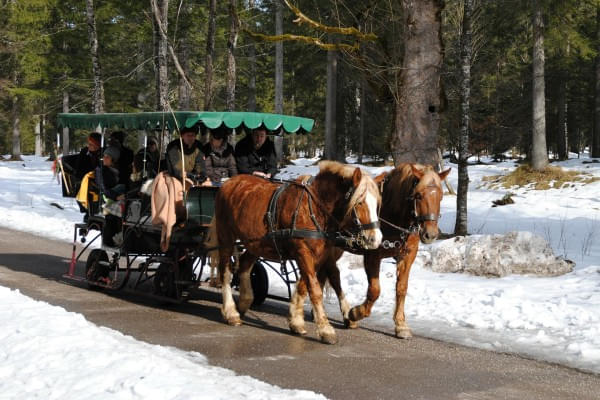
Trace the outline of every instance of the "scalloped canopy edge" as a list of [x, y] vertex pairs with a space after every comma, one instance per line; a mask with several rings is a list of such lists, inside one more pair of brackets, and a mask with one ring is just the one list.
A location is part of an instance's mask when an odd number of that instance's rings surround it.
[[241, 126], [251, 129], [264, 125], [268, 130], [273, 131], [281, 129], [288, 133], [301, 133], [310, 132], [314, 126], [314, 119], [277, 114], [250, 112], [215, 112], [193, 111], [177, 111], [173, 112], [108, 113], [100, 114], [74, 113], [64, 113], [58, 114], [58, 126], [79, 129], [95, 129], [99, 126], [105, 128], [136, 129], [140, 130], [153, 129], [165, 127], [171, 130], [179, 130], [182, 126], [191, 127], [197, 124], [213, 130], [223, 124], [229, 128], [235, 129]]

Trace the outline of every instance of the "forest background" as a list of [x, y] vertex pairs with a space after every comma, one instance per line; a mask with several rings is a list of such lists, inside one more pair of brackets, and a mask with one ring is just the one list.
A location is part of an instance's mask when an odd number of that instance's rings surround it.
[[[390, 145], [394, 128], [394, 103], [376, 82], [391, 82], [400, 63], [387, 63], [402, 58], [407, 21], [401, 1], [296, 0], [292, 3], [312, 19], [328, 26], [347, 26], [378, 35], [376, 40], [362, 41], [353, 49], [328, 50], [304, 41], [283, 41], [282, 100], [276, 100], [276, 43], [253, 39], [249, 32], [271, 35], [284, 33], [295, 34], [330, 43], [347, 43], [347, 37], [298, 24], [292, 11], [277, 0], [138, 1], [102, 0], [0, 0], [0, 154], [15, 154], [15, 140], [19, 145], [17, 152], [51, 154], [57, 137], [56, 114], [60, 112], [130, 112], [160, 110], [160, 59], [167, 63], [166, 88], [169, 107], [177, 109], [277, 112], [314, 118], [318, 123], [310, 136], [291, 136], [286, 146], [288, 157], [321, 155], [326, 141], [326, 104], [328, 97], [335, 96], [335, 153], [324, 156], [342, 160], [350, 154], [384, 160], [391, 155]], [[470, 62], [469, 153], [500, 155], [512, 149], [516, 155], [525, 155], [530, 151], [532, 136], [533, 35], [532, 2], [522, 0], [472, 1], [472, 58]], [[593, 145], [598, 94], [599, 2], [595, 0], [571, 1], [538, 0], [544, 20], [546, 141], [549, 154], [559, 160]], [[443, 57], [441, 72], [443, 106], [439, 111], [438, 148], [445, 153], [457, 153], [460, 133], [461, 38], [464, 0], [440, 1]], [[161, 56], [160, 31], [151, 5], [155, 3], [157, 13], [165, 12], [164, 29], [173, 54]], [[68, 138], [71, 150], [78, 150], [85, 145], [85, 132], [70, 131]], [[337, 57], [334, 91], [328, 91], [328, 69], [333, 51]], [[360, 64], [355, 54], [367, 54], [380, 64]], [[211, 50], [211, 2], [214, 6], [214, 54]], [[97, 78], [103, 83], [102, 106], [99, 110]], [[94, 29], [97, 39], [97, 50], [89, 33]], [[282, 25], [278, 30], [275, 15], [281, 15]], [[209, 70], [207, 56], [211, 56], [212, 74]], [[230, 69], [234, 61], [233, 86]]]

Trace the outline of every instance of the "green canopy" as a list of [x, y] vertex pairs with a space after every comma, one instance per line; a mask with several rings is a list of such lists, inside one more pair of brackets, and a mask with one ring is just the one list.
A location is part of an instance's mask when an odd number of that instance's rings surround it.
[[191, 127], [197, 124], [212, 129], [219, 127], [223, 124], [229, 128], [238, 128], [242, 125], [250, 129], [263, 125], [269, 130], [274, 131], [281, 128], [288, 133], [305, 132], [310, 132], [315, 124], [313, 119], [276, 114], [251, 112], [215, 112], [193, 111], [176, 111], [173, 112], [110, 113], [98, 114], [70, 113], [64, 113], [58, 114], [58, 123], [59, 127], [86, 129], [92, 130], [98, 127], [105, 128], [135, 129], [142, 130], [160, 128], [164, 127], [173, 130], [179, 129], [184, 126]]

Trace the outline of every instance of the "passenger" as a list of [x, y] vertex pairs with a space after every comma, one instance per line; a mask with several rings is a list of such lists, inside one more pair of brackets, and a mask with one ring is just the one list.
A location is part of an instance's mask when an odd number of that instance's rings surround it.
[[183, 143], [183, 160], [184, 164], [182, 169], [182, 160], [180, 139], [176, 139], [169, 143], [167, 147], [166, 158], [167, 168], [170, 175], [178, 179], [182, 180], [182, 170], [185, 170], [186, 176], [197, 184], [204, 186], [210, 186], [211, 182], [206, 175], [205, 161], [203, 152], [201, 151], [202, 145], [200, 141], [196, 140], [197, 128], [190, 128], [184, 127], [181, 131], [181, 140]]
[[220, 186], [223, 180], [234, 176], [238, 174], [233, 147], [226, 141], [230, 132], [223, 124], [219, 127], [210, 131], [210, 141], [203, 146], [202, 150], [205, 156], [206, 172], [207, 176], [211, 180], [213, 185]]
[[103, 165], [96, 168], [96, 183], [106, 198], [115, 201], [125, 199], [126, 186], [119, 181], [119, 172], [117, 168], [120, 152], [119, 148], [115, 146], [109, 146], [104, 150], [103, 157]]
[[132, 170], [132, 164], [134, 160], [134, 152], [124, 144], [125, 132], [121, 131], [115, 131], [110, 134], [109, 141], [109, 146], [114, 146], [118, 147], [120, 151], [120, 155], [118, 163], [116, 166], [119, 172], [119, 183], [126, 185], [126, 187], [129, 187], [130, 177]]
[[112, 247], [119, 245], [115, 240], [122, 241], [122, 235], [119, 235], [122, 226], [121, 219], [123, 211], [122, 206], [125, 196], [126, 186], [119, 182], [119, 172], [116, 166], [118, 162], [120, 154], [119, 148], [115, 146], [109, 146], [104, 151], [102, 165], [97, 167], [96, 172], [96, 183], [101, 190], [104, 197], [103, 213], [105, 217], [104, 227], [102, 231], [102, 236], [103, 244], [107, 246]]
[[87, 146], [81, 150], [77, 158], [75, 169], [75, 175], [80, 182], [88, 172], [94, 171], [99, 164], [101, 150], [101, 134], [92, 131], [87, 138]]
[[131, 176], [131, 182], [138, 182], [146, 178], [151, 179], [155, 178], [159, 172], [160, 160], [160, 154], [158, 146], [158, 140], [152, 136], [147, 137], [147, 148], [141, 148], [134, 157], [133, 166], [133, 172]]
[[260, 126], [247, 135], [236, 145], [235, 154], [238, 172], [242, 174], [250, 174], [266, 178], [270, 178], [278, 172], [277, 165], [277, 158], [274, 144], [271, 140], [267, 138], [267, 131], [264, 126]]

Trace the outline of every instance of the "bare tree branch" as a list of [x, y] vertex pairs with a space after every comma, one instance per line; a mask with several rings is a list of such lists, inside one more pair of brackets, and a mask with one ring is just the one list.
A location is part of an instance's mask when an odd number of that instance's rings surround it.
[[159, 29], [160, 34], [165, 41], [166, 41], [168, 46], [169, 52], [175, 65], [176, 69], [184, 81], [192, 91], [193, 87], [180, 64], [172, 46], [169, 42], [167, 35], [164, 31], [160, 15], [159, 14], [158, 7], [155, 0], [151, 0], [152, 7], [155, 19]]

